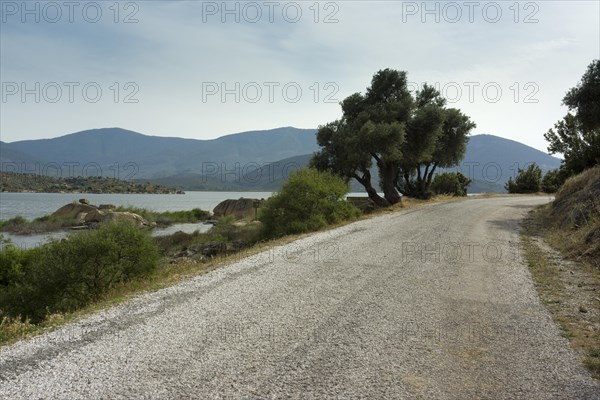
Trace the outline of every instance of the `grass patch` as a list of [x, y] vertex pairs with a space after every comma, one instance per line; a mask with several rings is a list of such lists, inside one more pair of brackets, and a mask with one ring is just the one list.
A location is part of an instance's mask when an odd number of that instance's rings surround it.
[[31, 221], [19, 215], [8, 220], [0, 220], [0, 231], [24, 235], [27, 234], [43, 233], [61, 230], [76, 225], [76, 220], [71, 218], [61, 218], [48, 215], [37, 218]]
[[210, 212], [197, 208], [191, 210], [181, 211], [172, 211], [160, 212], [149, 210], [145, 208], [130, 206], [119, 206], [111, 211], [124, 212], [129, 212], [137, 214], [141, 216], [149, 222], [155, 222], [159, 226], [168, 226], [177, 223], [193, 223], [203, 221], [209, 219], [211, 216]]

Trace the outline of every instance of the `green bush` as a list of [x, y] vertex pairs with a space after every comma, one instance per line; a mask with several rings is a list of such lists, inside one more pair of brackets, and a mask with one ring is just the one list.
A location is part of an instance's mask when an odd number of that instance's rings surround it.
[[548, 193], [553, 193], [557, 192], [565, 181], [565, 173], [559, 169], [555, 169], [546, 173], [542, 179], [541, 184], [541, 188], [543, 192]]
[[160, 225], [168, 225], [176, 223], [192, 223], [208, 219], [212, 215], [208, 212], [199, 208], [195, 208], [191, 210], [183, 211], [172, 211], [158, 212], [139, 207], [129, 206], [120, 206], [113, 209], [113, 211], [124, 212], [131, 212], [139, 215], [149, 222], [155, 222]]
[[56, 241], [28, 250], [19, 249], [9, 243], [0, 252], [0, 317], [17, 317], [28, 318], [35, 323], [44, 319], [48, 314], [73, 311], [101, 298], [106, 291], [117, 284], [151, 272], [158, 265], [159, 255], [156, 244], [147, 234], [131, 224], [121, 222], [102, 226], [99, 230], [75, 233], [60, 241]]
[[466, 176], [459, 172], [454, 173], [443, 173], [436, 175], [432, 183], [432, 189], [435, 194], [447, 194], [457, 196], [467, 196], [467, 189], [471, 182]]
[[541, 191], [541, 179], [542, 173], [540, 168], [534, 163], [527, 167], [527, 169], [518, 169], [518, 173], [516, 178], [514, 181], [511, 176], [505, 185], [505, 189], [510, 193], [535, 193]]
[[360, 212], [350, 203], [343, 199], [348, 190], [348, 185], [340, 178], [324, 172], [320, 172], [315, 169], [301, 169], [292, 174], [282, 187], [280, 192], [269, 198], [260, 209], [259, 219], [263, 224], [263, 235], [267, 238], [279, 237], [288, 234], [292, 234], [318, 230], [330, 224], [358, 216]]

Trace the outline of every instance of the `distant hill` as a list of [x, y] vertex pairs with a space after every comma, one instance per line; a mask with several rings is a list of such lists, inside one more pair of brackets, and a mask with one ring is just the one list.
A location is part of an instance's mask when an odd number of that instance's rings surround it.
[[183, 192], [176, 189], [154, 184], [147, 183], [138, 183], [110, 178], [98, 177], [78, 177], [60, 178], [35, 174], [26, 174], [6, 172], [0, 172], [0, 192], [25, 192], [48, 193], [129, 193], [152, 194], [178, 194]]
[[[213, 140], [203, 140], [150, 136], [118, 128], [111, 128], [88, 130], [50, 139], [18, 141], [7, 145], [3, 143], [1, 147], [6, 149], [7, 159], [12, 159], [16, 153], [30, 156], [25, 162], [37, 161], [41, 163], [64, 166], [65, 174], [71, 164], [72, 171], [82, 170], [87, 163], [88, 175], [101, 168], [103, 176], [126, 178], [160, 178], [185, 173], [199, 173], [212, 169], [216, 163], [224, 169], [234, 169], [237, 163], [244, 165], [251, 163], [261, 165], [281, 159], [315, 151], [317, 147], [314, 129], [300, 129], [288, 127], [269, 130], [246, 132], [224, 136]], [[16, 162], [21, 163], [22, 157]]]
[[[39, 161], [36, 157], [19, 150], [11, 144], [0, 141], [0, 163], [5, 165], [10, 163], [15, 164], [19, 164], [26, 163], [31, 164], [35, 163]], [[16, 171], [10, 171], [13, 172], [18, 172]]]
[[[150, 136], [118, 128], [112, 128], [83, 131], [52, 139], [31, 140], [0, 144], [0, 157], [3, 171], [22, 172], [6, 168], [25, 163], [28, 172], [32, 172], [32, 163], [38, 162], [42, 167], [47, 166], [47, 174], [56, 176], [56, 170], [50, 166], [62, 166], [63, 178], [66, 174], [87, 176], [96, 175], [101, 168], [103, 176], [120, 178], [174, 187], [185, 190], [240, 191], [263, 191], [277, 190], [292, 171], [307, 165], [313, 152], [318, 149], [315, 136], [316, 130], [286, 127], [269, 130], [244, 132], [225, 136], [211, 140], [203, 140]], [[502, 193], [504, 184], [517, 170], [533, 162], [538, 163], [544, 172], [560, 167], [560, 159], [518, 142], [491, 135], [475, 135], [470, 138], [465, 158], [458, 169], [473, 180], [469, 193], [489, 192]], [[353, 181], [351, 191], [359, 191], [363, 188]], [[377, 188], [377, 172], [373, 171], [374, 185]]]

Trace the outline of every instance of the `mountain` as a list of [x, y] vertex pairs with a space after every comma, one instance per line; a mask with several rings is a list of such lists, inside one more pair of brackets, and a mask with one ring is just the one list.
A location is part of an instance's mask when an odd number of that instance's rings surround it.
[[212, 170], [217, 164], [222, 170], [234, 169], [238, 163], [242, 165], [253, 164], [261, 165], [300, 154], [311, 153], [316, 150], [315, 130], [286, 127], [263, 131], [253, 131], [229, 135], [211, 140], [203, 140], [150, 136], [118, 128], [111, 128], [88, 130], [50, 139], [18, 141], [2, 146], [14, 151], [25, 153], [42, 163], [64, 166], [63, 172], [78, 171], [83, 175], [95, 173], [101, 168], [104, 176], [114, 176], [118, 171], [120, 178], [160, 178], [182, 173], [201, 173]]
[[519, 168], [524, 169], [531, 163], [535, 163], [541, 168], [543, 173], [558, 168], [561, 160], [548, 154], [519, 142], [491, 135], [483, 134], [470, 137], [464, 160], [460, 164], [460, 171], [472, 179], [492, 183], [504, 184], [511, 177], [515, 177]]
[[[17, 149], [11, 144], [0, 141], [0, 162], [3, 167], [1, 171], [9, 170], [9, 172], [18, 172], [16, 171], [11, 171], [10, 168], [11, 166], [14, 170], [19, 165], [23, 163], [33, 164], [40, 161], [33, 156]], [[7, 164], [12, 164], [10, 166]]]
[[[203, 140], [150, 136], [118, 128], [88, 130], [50, 139], [20, 141], [11, 143], [0, 143], [0, 158], [3, 162], [3, 171], [7, 170], [4, 163], [12, 162], [11, 167], [23, 164], [31, 172], [31, 163], [38, 162], [51, 174], [56, 175], [56, 169], [43, 166], [57, 166], [62, 169], [62, 177], [77, 175], [87, 176], [96, 175], [100, 169], [105, 176], [176, 187], [185, 190], [269, 191], [278, 189], [292, 171], [307, 165], [313, 152], [318, 149], [314, 129], [301, 129], [285, 127], [270, 130], [244, 132], [225, 136], [211, 140]], [[470, 193], [491, 192], [502, 193], [504, 184], [511, 176], [515, 176], [518, 168], [525, 168], [529, 163], [536, 162], [544, 172], [560, 167], [560, 159], [518, 142], [491, 135], [475, 135], [470, 138], [465, 158], [459, 167], [448, 169], [452, 171], [459, 170], [472, 179]], [[351, 191], [359, 191], [362, 187], [353, 181]], [[374, 186], [377, 187], [377, 171], [373, 170]]]

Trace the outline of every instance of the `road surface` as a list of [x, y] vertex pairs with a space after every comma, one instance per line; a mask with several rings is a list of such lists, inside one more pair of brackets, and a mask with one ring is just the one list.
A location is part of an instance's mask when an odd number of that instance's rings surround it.
[[377, 217], [324, 232], [270, 250], [170, 288], [146, 295], [50, 333], [0, 350], [0, 399], [269, 399], [274, 398], [319, 399], [600, 399], [600, 387], [582, 366], [539, 299], [518, 247], [518, 222], [532, 207], [548, 201], [546, 197], [502, 197], [433, 204]]

